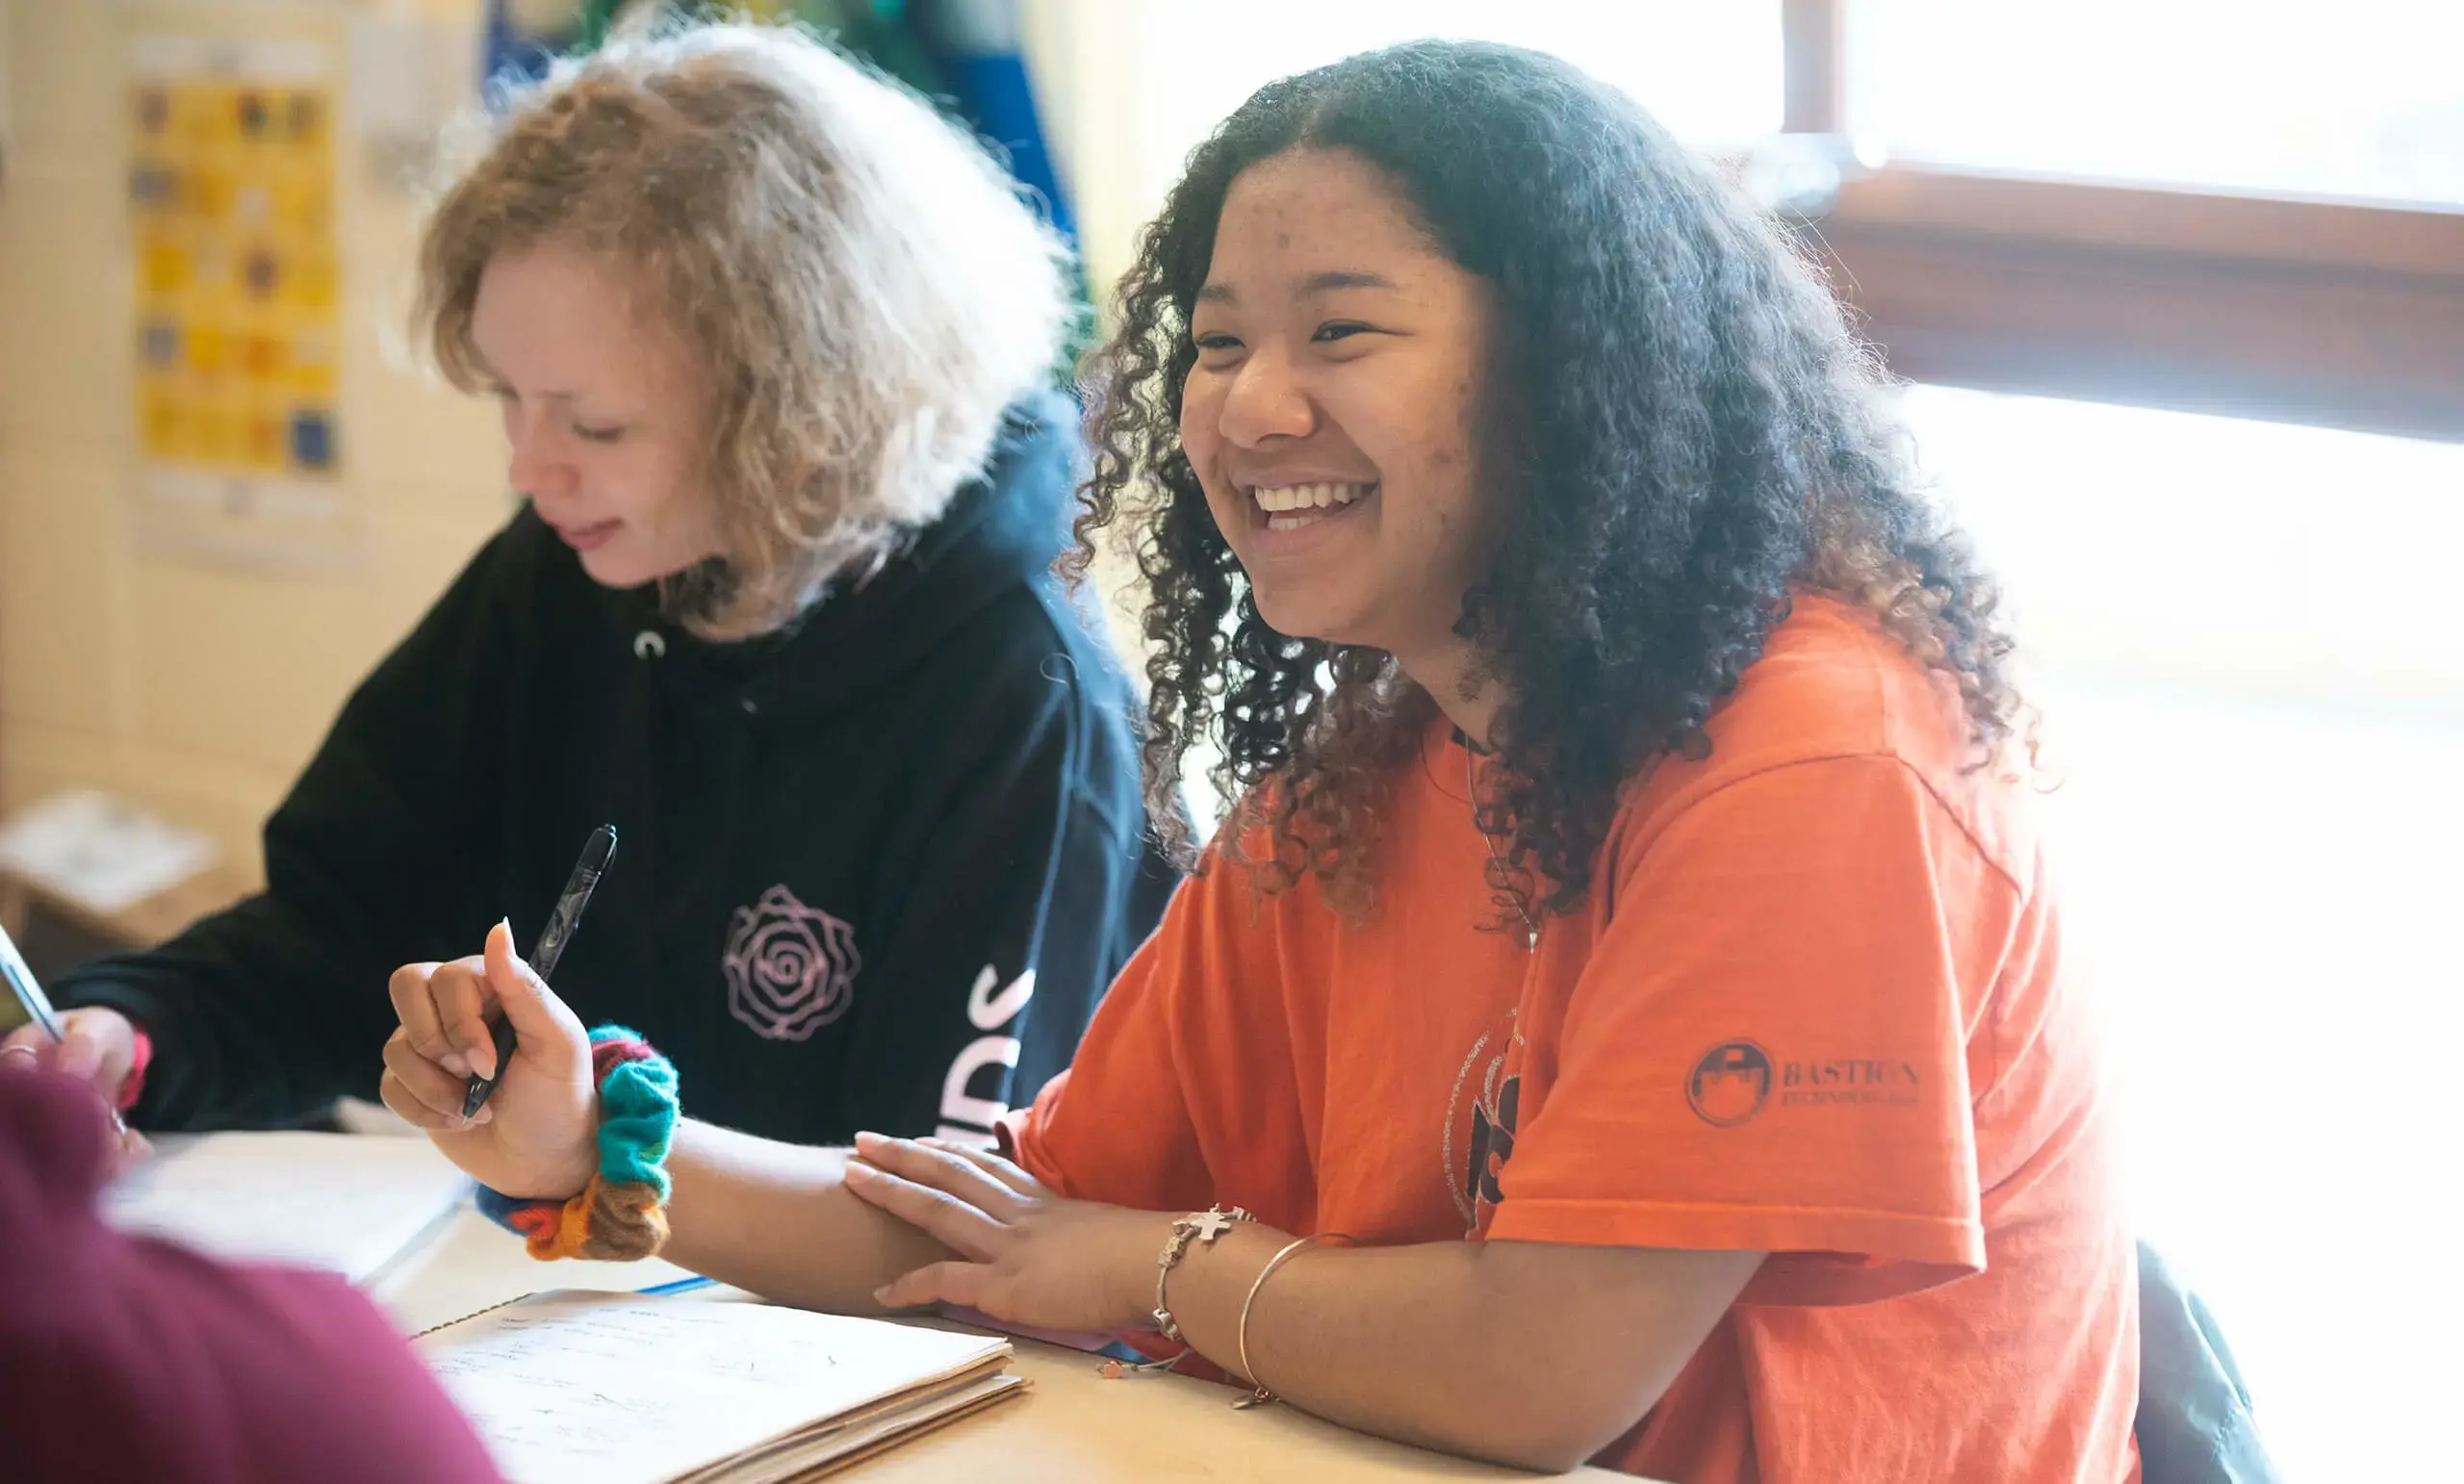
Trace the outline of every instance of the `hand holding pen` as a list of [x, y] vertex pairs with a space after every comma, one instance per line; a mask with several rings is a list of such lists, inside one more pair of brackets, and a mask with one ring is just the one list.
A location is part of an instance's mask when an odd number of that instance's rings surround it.
[[[544, 985], [552, 974], [612, 857], [617, 839], [613, 827], [602, 825], [588, 837], [582, 852], [529, 958], [529, 966]], [[510, 1015], [498, 1019], [491, 1035], [494, 1057], [486, 1076], [475, 1071], [468, 1082], [462, 1116], [468, 1120], [481, 1110], [516, 1048], [516, 1028]]]
[[[121, 1167], [144, 1157], [151, 1147], [142, 1136], [128, 1126], [116, 1106], [119, 1085], [127, 1072], [128, 1057], [118, 1057], [116, 1070], [109, 1047], [83, 1046], [95, 1060], [90, 1069], [64, 1065], [69, 1032], [5, 929], [0, 929], [0, 1030], [9, 1032], [0, 1042], [0, 1055], [19, 1055], [38, 1065], [44, 1062], [41, 1047], [53, 1048], [52, 1066], [94, 1083], [102, 1096], [116, 1138]], [[108, 1041], [113, 1031], [133, 1041], [133, 1033], [125, 1017], [105, 1009], [70, 1012], [96, 1022], [79, 1027], [81, 1042]]]
[[[500, 923], [489, 933], [484, 954], [449, 963], [409, 964], [394, 974], [388, 987], [400, 1026], [386, 1042], [381, 1095], [388, 1108], [429, 1134], [442, 1151], [484, 1184], [510, 1196], [561, 1198], [581, 1189], [596, 1164], [596, 1094], [588, 1038], [578, 1016], [548, 987], [540, 964], [517, 957], [509, 925]], [[595, 832], [541, 937], [536, 957], [552, 962], [561, 954], [613, 849], [613, 831]], [[492, 1028], [485, 1012], [492, 1004], [500, 1016]]]

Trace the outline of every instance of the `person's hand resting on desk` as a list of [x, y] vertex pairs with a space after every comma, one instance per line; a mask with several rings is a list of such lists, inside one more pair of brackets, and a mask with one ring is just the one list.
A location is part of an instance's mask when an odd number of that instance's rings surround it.
[[847, 1190], [950, 1247], [959, 1257], [910, 1270], [876, 1291], [876, 1300], [890, 1310], [943, 1304], [965, 1306], [1003, 1321], [1063, 1331], [1109, 1333], [1140, 1330], [1152, 1324], [1156, 1255], [1170, 1236], [1174, 1215], [1062, 1197], [1000, 1155], [937, 1139], [906, 1139], [860, 1133], [844, 1177]]
[[[441, 1151], [482, 1184], [510, 1196], [561, 1199], [583, 1190], [597, 1165], [596, 1107], [590, 1042], [581, 1023], [515, 953], [509, 928], [501, 923], [489, 932], [484, 954], [448, 963], [412, 963], [394, 972], [388, 988], [400, 1025], [385, 1044], [381, 1096], [387, 1107], [429, 1135]], [[496, 1074], [496, 1053], [484, 1011], [494, 1004], [515, 1028], [518, 1046], [488, 1102], [469, 1120], [461, 1116], [470, 1076]]]

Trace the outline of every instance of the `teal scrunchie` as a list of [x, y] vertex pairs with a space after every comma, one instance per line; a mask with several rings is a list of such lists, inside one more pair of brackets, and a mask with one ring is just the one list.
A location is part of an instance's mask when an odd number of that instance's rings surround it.
[[481, 1187], [476, 1201], [482, 1214], [525, 1237], [532, 1256], [544, 1259], [574, 1257], [629, 1261], [654, 1254], [666, 1239], [665, 1206], [672, 1189], [666, 1164], [680, 1111], [675, 1066], [628, 1027], [606, 1025], [590, 1032], [594, 1077], [600, 1089], [599, 1167], [585, 1190], [566, 1200], [521, 1200]]
[[612, 1184], [641, 1184], [653, 1187], [663, 1204], [671, 1193], [671, 1179], [665, 1166], [680, 1115], [679, 1080], [674, 1065], [629, 1028], [609, 1024], [589, 1032], [600, 1092], [601, 1121], [598, 1137], [601, 1178]]

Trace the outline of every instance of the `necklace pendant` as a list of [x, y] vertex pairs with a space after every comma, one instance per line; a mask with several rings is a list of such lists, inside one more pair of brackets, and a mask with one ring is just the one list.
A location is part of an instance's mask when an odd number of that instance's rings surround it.
[[1526, 948], [1527, 953], [1536, 952], [1537, 945], [1540, 937], [1539, 932], [1535, 929], [1527, 928], [1526, 938]]

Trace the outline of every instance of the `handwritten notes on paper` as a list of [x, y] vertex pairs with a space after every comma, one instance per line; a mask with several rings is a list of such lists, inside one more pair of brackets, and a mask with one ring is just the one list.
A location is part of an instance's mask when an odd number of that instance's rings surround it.
[[518, 1481], [589, 1479], [599, 1484], [668, 1479], [715, 1465], [878, 1401], [983, 1366], [1008, 1351], [1001, 1340], [721, 1299], [571, 1292], [544, 1293], [464, 1319], [420, 1338], [421, 1354], [480, 1432], [508, 1478]]
[[104, 1202], [105, 1216], [123, 1230], [165, 1237], [228, 1259], [292, 1263], [339, 1272], [356, 1282], [366, 1282], [456, 1209], [471, 1182], [425, 1140], [297, 1132], [220, 1134], [159, 1139], [156, 1156], [109, 1188]]

